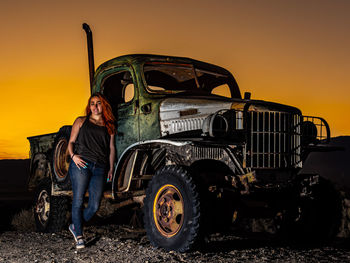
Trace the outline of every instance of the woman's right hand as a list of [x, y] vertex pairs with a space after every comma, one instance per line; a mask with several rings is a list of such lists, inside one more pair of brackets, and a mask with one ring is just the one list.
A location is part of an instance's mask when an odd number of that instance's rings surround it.
[[73, 159], [73, 161], [79, 169], [81, 168], [85, 169], [87, 164], [79, 155], [73, 155], [72, 161]]

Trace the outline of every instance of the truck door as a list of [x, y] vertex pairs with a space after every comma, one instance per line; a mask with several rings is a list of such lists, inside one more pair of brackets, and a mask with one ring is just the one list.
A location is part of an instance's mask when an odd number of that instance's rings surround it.
[[119, 159], [123, 151], [132, 144], [139, 141], [139, 116], [138, 93], [131, 70], [124, 68], [117, 70], [106, 77], [103, 81], [101, 89], [103, 93], [111, 104], [114, 115], [117, 121], [116, 148], [116, 160]]

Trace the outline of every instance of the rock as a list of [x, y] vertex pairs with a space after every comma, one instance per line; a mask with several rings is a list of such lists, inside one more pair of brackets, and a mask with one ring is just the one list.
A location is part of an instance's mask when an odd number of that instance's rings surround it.
[[0, 262], [102, 262], [130, 262], [134, 263], [153, 262], [264, 262], [276, 261], [283, 262], [315, 262], [320, 261], [345, 262], [350, 260], [350, 250], [343, 249], [342, 245], [335, 245], [304, 249], [294, 249], [281, 245], [269, 237], [263, 237], [260, 232], [255, 236], [237, 236], [231, 233], [222, 234], [218, 233], [208, 237], [208, 244], [196, 251], [185, 253], [173, 251], [168, 252], [162, 249], [157, 249], [151, 246], [144, 232], [136, 235], [130, 235], [122, 241], [117, 241], [128, 232], [118, 225], [104, 225], [102, 226], [89, 226], [84, 231], [91, 237], [99, 236], [84, 249], [77, 251], [73, 240], [69, 232], [65, 230], [54, 235], [29, 231], [28, 232], [8, 231], [0, 234]]

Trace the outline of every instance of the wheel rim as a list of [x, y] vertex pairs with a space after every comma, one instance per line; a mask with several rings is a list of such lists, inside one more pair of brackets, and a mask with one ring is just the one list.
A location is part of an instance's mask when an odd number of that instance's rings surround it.
[[153, 215], [155, 224], [158, 230], [163, 236], [168, 238], [173, 236], [177, 234], [180, 230], [183, 224], [184, 218], [184, 204], [182, 196], [179, 190], [173, 185], [168, 184], [161, 187], [158, 191], [154, 200], [153, 209]]
[[37, 215], [37, 217], [42, 225], [46, 225], [45, 224], [48, 220], [50, 212], [50, 197], [47, 191], [46, 190], [42, 190], [39, 195], [37, 201], [35, 209], [35, 211]]
[[67, 140], [63, 138], [64, 139], [59, 140], [55, 149], [54, 160], [54, 165], [55, 173], [58, 178], [63, 179], [67, 176], [68, 172], [69, 164], [69, 160], [68, 145]]

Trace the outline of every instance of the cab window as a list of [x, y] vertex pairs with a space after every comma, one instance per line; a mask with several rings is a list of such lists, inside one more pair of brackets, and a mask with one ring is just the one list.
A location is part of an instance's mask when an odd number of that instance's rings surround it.
[[112, 108], [131, 102], [133, 100], [135, 93], [135, 89], [133, 80], [129, 71], [122, 71], [109, 76], [103, 81], [102, 88], [103, 93], [111, 104]]

